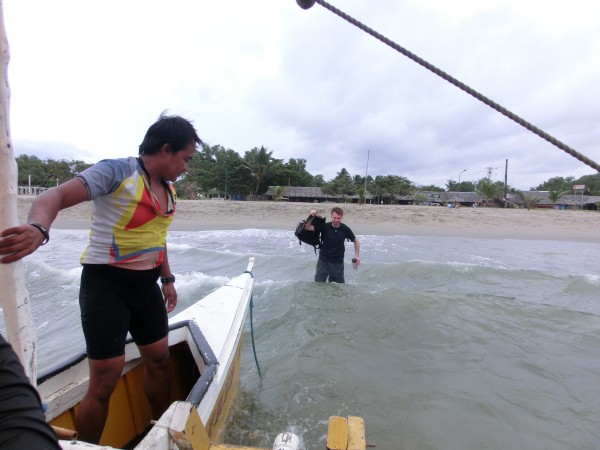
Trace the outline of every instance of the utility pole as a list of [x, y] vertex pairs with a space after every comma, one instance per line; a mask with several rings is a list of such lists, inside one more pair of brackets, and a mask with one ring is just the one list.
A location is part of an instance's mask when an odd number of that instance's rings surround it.
[[368, 149], [368, 153], [367, 160], [365, 176], [365, 195], [366, 197], [367, 187], [368, 173], [368, 169], [370, 153], [370, 149]]
[[458, 175], [458, 184], [457, 203], [457, 208], [460, 208], [460, 190], [461, 192], [460, 182], [461, 174], [467, 171], [464, 168]]
[[371, 154], [371, 150], [367, 150], [367, 167], [365, 170], [365, 203], [367, 203], [367, 181], [369, 174], [369, 157]]
[[508, 202], [507, 183], [507, 179], [508, 163], [508, 159], [506, 159], [505, 162], [505, 168], [504, 187], [504, 205], [506, 209], [507, 207]]

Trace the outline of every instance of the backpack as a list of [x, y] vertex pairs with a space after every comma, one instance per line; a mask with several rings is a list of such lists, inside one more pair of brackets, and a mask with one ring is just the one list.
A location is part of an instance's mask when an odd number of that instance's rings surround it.
[[305, 244], [313, 246], [316, 255], [316, 250], [321, 248], [321, 242], [320, 235], [313, 231], [309, 231], [304, 228], [306, 222], [312, 217], [314, 223], [318, 221], [325, 222], [325, 218], [318, 216], [313, 217], [309, 216], [308, 218], [300, 221], [297, 226], [295, 232], [295, 236], [298, 238], [300, 246], [304, 241]]

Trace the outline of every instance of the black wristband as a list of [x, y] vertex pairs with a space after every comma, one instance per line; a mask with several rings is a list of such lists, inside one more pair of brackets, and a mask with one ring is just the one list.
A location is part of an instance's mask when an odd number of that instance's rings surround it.
[[174, 283], [175, 281], [175, 277], [176, 276], [172, 275], [169, 277], [162, 277], [160, 278], [161, 284]]
[[39, 245], [44, 245], [49, 242], [50, 237], [47, 228], [42, 225], [38, 223], [30, 223], [29, 225], [33, 226], [39, 230], [42, 234], [44, 237], [44, 241]]

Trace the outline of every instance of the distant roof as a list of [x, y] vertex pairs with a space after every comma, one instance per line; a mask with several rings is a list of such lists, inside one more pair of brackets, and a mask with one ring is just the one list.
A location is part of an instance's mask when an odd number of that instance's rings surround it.
[[[563, 194], [556, 202], [557, 205], [574, 206], [590, 204], [595, 204], [600, 202], [600, 196], [583, 195]], [[537, 204], [552, 204], [549, 191], [522, 191], [524, 195], [537, 198], [538, 199]], [[522, 203], [522, 201], [518, 195], [513, 194], [509, 194], [508, 199], [514, 203]]]
[[[336, 196], [328, 195], [323, 193], [320, 187], [308, 187], [286, 186], [281, 186], [283, 190], [282, 194], [284, 197], [301, 198], [329, 198], [334, 199], [338, 197]], [[275, 186], [269, 186], [267, 192], [264, 194], [267, 196], [273, 196], [274, 192]]]
[[[428, 196], [430, 201], [437, 201], [441, 203], [454, 203], [458, 202], [471, 203], [479, 203], [486, 199], [476, 192], [438, 191], [418, 191]], [[324, 194], [320, 187], [282, 186], [282, 196], [292, 198], [336, 199], [342, 196], [335, 195]], [[561, 196], [556, 203], [557, 205], [574, 206], [590, 204], [595, 204], [600, 202], [600, 196], [580, 195], [565, 194]], [[539, 199], [535, 204], [542, 205], [551, 205], [549, 191], [522, 191], [524, 195], [531, 196]], [[519, 195], [515, 194], [508, 194], [508, 200], [513, 203], [519, 204], [523, 203]], [[396, 196], [397, 199], [410, 201], [414, 200], [412, 195], [403, 195], [401, 196]], [[275, 186], [270, 186], [264, 196], [274, 196], [274, 192]], [[372, 194], [368, 193], [365, 197], [369, 199], [373, 198]], [[349, 197], [354, 198], [358, 198], [357, 194]]]

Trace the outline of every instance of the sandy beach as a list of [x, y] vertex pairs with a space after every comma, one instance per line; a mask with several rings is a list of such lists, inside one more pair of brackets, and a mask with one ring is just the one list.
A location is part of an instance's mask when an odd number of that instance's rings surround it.
[[[455, 209], [431, 206], [370, 205], [344, 204], [337, 205], [327, 204], [198, 200], [179, 200], [177, 206], [177, 212], [171, 230], [200, 230], [262, 228], [270, 229], [293, 230], [299, 220], [307, 216], [310, 208], [316, 208], [320, 214], [329, 217], [332, 206], [341, 206], [345, 212], [343, 221], [351, 227], [356, 234], [468, 237], [498, 239], [533, 239], [600, 242], [600, 228], [597, 223], [600, 218], [600, 213], [592, 211], [533, 209], [466, 208]], [[61, 212], [52, 228], [73, 229], [84, 229], [89, 228], [92, 204], [88, 202]], [[21, 195], [18, 200], [18, 214], [20, 223], [24, 222], [34, 197]]]

